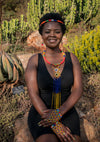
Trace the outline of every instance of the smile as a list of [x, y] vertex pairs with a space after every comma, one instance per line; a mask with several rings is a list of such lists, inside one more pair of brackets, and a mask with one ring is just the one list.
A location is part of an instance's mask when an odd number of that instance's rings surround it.
[[49, 39], [49, 42], [53, 43], [56, 42], [56, 39]]

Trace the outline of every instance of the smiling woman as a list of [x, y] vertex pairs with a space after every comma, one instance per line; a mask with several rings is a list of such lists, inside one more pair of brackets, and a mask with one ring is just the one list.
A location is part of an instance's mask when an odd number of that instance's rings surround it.
[[66, 29], [64, 22], [64, 21], [61, 16], [57, 13], [47, 13], [47, 14], [43, 16], [40, 20], [39, 29], [39, 31], [46, 46], [46, 50], [45, 50], [41, 53], [36, 54], [34, 55], [29, 59], [27, 67], [25, 73], [25, 78], [28, 89], [29, 95], [33, 105], [32, 106], [29, 113], [28, 120], [28, 125], [30, 129], [30, 131], [33, 137], [36, 142], [80, 142], [80, 124], [79, 117], [76, 110], [74, 106], [81, 96], [82, 94], [82, 85], [81, 70], [79, 62], [75, 55], [71, 53], [67, 52], [66, 53], [60, 50], [59, 46], [61, 42]]

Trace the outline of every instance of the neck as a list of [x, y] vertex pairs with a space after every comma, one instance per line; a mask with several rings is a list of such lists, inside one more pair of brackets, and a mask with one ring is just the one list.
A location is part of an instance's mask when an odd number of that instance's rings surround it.
[[46, 48], [46, 54], [51, 55], [57, 54], [62, 52], [61, 51], [59, 48], [52, 49], [50, 48]]

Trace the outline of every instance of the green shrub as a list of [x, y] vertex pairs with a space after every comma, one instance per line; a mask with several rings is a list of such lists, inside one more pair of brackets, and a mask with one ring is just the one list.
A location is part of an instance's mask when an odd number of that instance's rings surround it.
[[66, 47], [70, 46], [69, 47], [73, 53], [77, 56], [80, 62], [83, 72], [87, 73], [88, 72], [92, 72], [96, 71], [100, 72], [100, 26], [98, 26], [93, 30], [92, 30], [89, 32], [87, 32], [80, 37], [76, 36], [75, 37], [73, 40], [69, 41]]

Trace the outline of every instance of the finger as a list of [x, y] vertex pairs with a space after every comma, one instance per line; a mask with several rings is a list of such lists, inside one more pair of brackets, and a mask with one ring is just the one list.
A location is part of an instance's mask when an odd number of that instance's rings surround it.
[[44, 127], [48, 127], [52, 125], [49, 124], [48, 124], [41, 125]]
[[45, 121], [41, 121], [37, 124], [40, 126], [47, 127], [47, 126], [51, 126], [52, 124], [53, 123], [43, 120]]
[[45, 124], [46, 122], [44, 120], [40, 120], [42, 121], [38, 122], [38, 125], [41, 126]]
[[67, 140], [66, 134], [67, 133], [63, 132], [62, 137], [64, 142], [67, 142], [68, 138]]
[[44, 119], [48, 117], [50, 115], [45, 113], [42, 117], [41, 115], [41, 118]]
[[72, 140], [71, 136], [72, 138], [72, 136], [70, 132], [68, 131], [71, 130], [65, 127], [62, 129], [64, 130], [63, 135], [64, 141], [66, 141], [71, 142]]
[[48, 109], [43, 111], [45, 113], [47, 113], [51, 111]]
[[68, 136], [67, 137], [68, 142], [72, 142], [71, 138]]
[[46, 122], [42, 124], [43, 126], [48, 127], [46, 126], [51, 126], [52, 124], [50, 122]]
[[61, 135], [57, 134], [57, 135], [61, 142], [65, 142], [64, 141]]
[[71, 130], [67, 127], [66, 128], [71, 134]]
[[42, 126], [40, 122], [38, 122], [38, 125], [39, 127]]
[[63, 137], [64, 142], [68, 142], [66, 141], [71, 142], [72, 142], [71, 138], [70, 137], [67, 133], [63, 132], [62, 135], [62, 139]]
[[67, 131], [67, 139], [70, 141], [74, 140], [73, 141], [75, 140], [72, 134]]
[[43, 124], [47, 122], [47, 120], [45, 119], [43, 120], [42, 121], [41, 119], [40, 124]]

